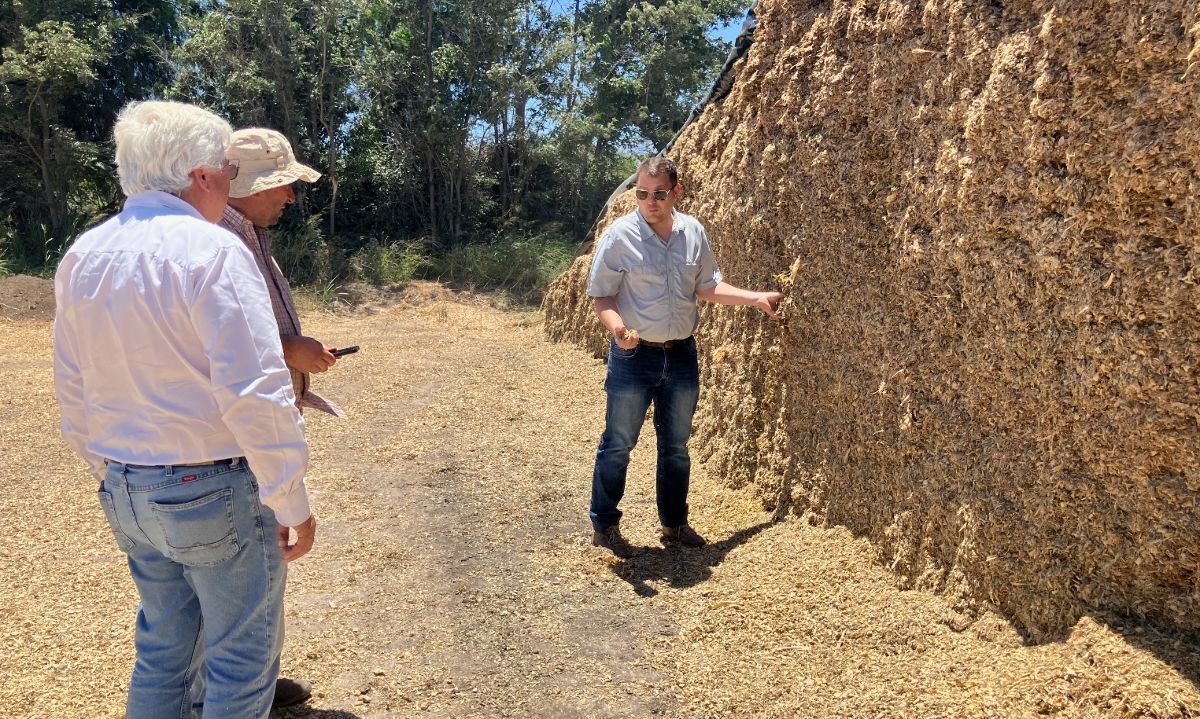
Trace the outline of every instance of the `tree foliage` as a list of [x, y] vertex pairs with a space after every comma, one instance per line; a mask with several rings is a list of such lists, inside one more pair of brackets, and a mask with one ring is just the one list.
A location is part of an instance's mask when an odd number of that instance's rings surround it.
[[165, 54], [178, 43], [178, 5], [171, 2], [124, 2], [117, 0], [60, 0], [9, 3], [0, 8], [0, 158], [6, 171], [0, 174], [0, 210], [4, 212], [0, 228], [8, 237], [3, 249], [11, 266], [32, 268], [54, 262], [65, 244], [87, 224], [113, 209], [119, 199], [108, 141], [117, 110], [131, 98], [144, 97], [160, 90], [171, 74]]
[[0, 204], [7, 217], [0, 230], [24, 238], [21, 252], [0, 246], [12, 263], [29, 268], [54, 259], [38, 243], [57, 249], [83, 223], [115, 208], [118, 198], [108, 140], [117, 109], [133, 98], [168, 97], [205, 105], [238, 126], [268, 126], [286, 134], [302, 160], [324, 172], [322, 181], [307, 187], [278, 230], [279, 249], [294, 280], [322, 280], [351, 271], [348, 256], [365, 248], [383, 258], [382, 247], [419, 246], [434, 257], [475, 257], [460, 248], [512, 237], [582, 237], [604, 200], [640, 158], [669, 141], [715, 76], [728, 46], [710, 35], [712, 28], [741, 14], [745, 7], [734, 0], [202, 0], [191, 2], [104, 0], [49, 0], [0, 5], [0, 136], [0, 154], [8, 171], [0, 179]]

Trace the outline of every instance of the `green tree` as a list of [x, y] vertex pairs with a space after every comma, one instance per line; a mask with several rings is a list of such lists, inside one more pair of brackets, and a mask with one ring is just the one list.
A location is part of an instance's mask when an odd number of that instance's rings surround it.
[[169, 70], [160, 49], [174, 42], [177, 31], [174, 2], [112, 2], [108, 0], [63, 0], [59, 2], [15, 2], [0, 9], [0, 44], [4, 45], [0, 76], [0, 157], [7, 171], [0, 176], [0, 208], [9, 215], [17, 241], [7, 250], [18, 267], [35, 269], [56, 259], [62, 248], [86, 223], [113, 207], [119, 199], [108, 142], [117, 109], [130, 99], [144, 98], [160, 87]]
[[24, 176], [27, 182], [35, 177], [41, 189], [37, 204], [45, 213], [50, 235], [62, 239], [68, 224], [68, 175], [73, 168], [93, 162], [98, 158], [97, 148], [79, 138], [64, 125], [61, 116], [66, 112], [65, 99], [96, 80], [95, 66], [107, 54], [109, 38], [103, 28], [91, 28], [88, 39], [78, 37], [70, 23], [58, 21], [42, 21], [32, 28], [21, 27], [18, 45], [4, 49], [0, 72], [6, 103], [11, 107], [3, 127], [4, 134], [20, 138], [17, 143], [6, 147], [6, 155], [17, 153], [16, 164], [34, 172]]
[[[282, 224], [283, 254], [296, 260], [288, 269], [296, 280], [317, 280], [323, 263], [315, 257], [338, 232], [338, 202], [349, 114], [354, 110], [353, 79], [364, 54], [362, 26], [363, 0], [232, 0], [205, 3], [184, 21], [190, 37], [173, 54], [179, 72], [170, 93], [176, 98], [201, 104], [228, 118], [235, 127], [260, 126], [273, 128], [287, 136], [298, 156], [324, 173], [323, 182], [302, 189], [297, 202]], [[309, 221], [319, 215], [323, 221]]]
[[[513, 114], [510, 102], [497, 100], [499, 95], [521, 98], [525, 86], [515, 80], [519, 67], [507, 67], [504, 61], [517, 46], [526, 3], [521, 0], [479, 0], [469, 3], [373, 0], [368, 11], [371, 54], [365, 60], [360, 80], [362, 93], [370, 100], [368, 124], [378, 134], [370, 140], [380, 161], [391, 167], [385, 174], [395, 194], [394, 201], [403, 205], [415, 221], [410, 226], [436, 247], [449, 248], [461, 243], [497, 213], [492, 185], [502, 186], [501, 194], [511, 200], [511, 182], [488, 171], [495, 138], [487, 138], [492, 125], [513, 127], [524, 122], [524, 113]], [[515, 128], [503, 132], [511, 142]]]
[[561, 183], [560, 206], [568, 211], [577, 236], [581, 239], [613, 188], [631, 172], [636, 159], [663, 147], [682, 125], [715, 78], [729, 49], [727, 44], [708, 35], [718, 23], [726, 23], [741, 15], [747, 6], [735, 0], [574, 0], [571, 12], [558, 18], [563, 26], [555, 52], [560, 70], [559, 83], [545, 95], [555, 108], [553, 137], [558, 175], [566, 181]]

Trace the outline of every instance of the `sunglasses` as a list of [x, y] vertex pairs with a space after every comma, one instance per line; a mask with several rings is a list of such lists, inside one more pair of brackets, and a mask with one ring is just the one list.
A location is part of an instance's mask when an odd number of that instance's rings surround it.
[[638, 200], [645, 200], [652, 195], [655, 200], [660, 201], [664, 201], [669, 197], [671, 190], [656, 190], [652, 192], [648, 190], [640, 188], [636, 188], [635, 191], [635, 195]]

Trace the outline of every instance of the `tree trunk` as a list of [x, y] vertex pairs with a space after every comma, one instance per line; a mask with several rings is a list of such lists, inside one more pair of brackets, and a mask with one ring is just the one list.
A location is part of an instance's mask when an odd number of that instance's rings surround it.
[[[336, 6], [333, 13], [328, 13], [328, 5], [323, 3], [321, 7], [323, 15], [320, 19], [321, 25], [321, 67], [317, 95], [320, 100], [319, 107], [319, 121], [323, 126], [328, 144], [328, 177], [330, 185], [329, 221], [328, 240], [333, 243], [336, 234], [336, 222], [338, 181], [337, 166], [338, 154], [337, 150], [338, 146], [337, 140], [338, 124], [334, 115], [335, 100], [333, 83], [329, 81], [329, 38], [331, 22], [336, 22]], [[329, 95], [327, 102], [325, 93], [328, 89]]]
[[575, 0], [571, 26], [572, 40], [572, 49], [568, 77], [568, 92], [566, 106], [566, 113], [568, 117], [573, 111], [576, 100], [578, 85], [577, 73], [578, 69], [578, 53], [582, 44], [578, 29], [580, 6], [580, 0]]
[[510, 151], [510, 130], [508, 120], [508, 108], [504, 107], [501, 113], [502, 136], [498, 143], [501, 153], [501, 165], [500, 172], [502, 200], [501, 204], [502, 212], [506, 216], [513, 203], [513, 196], [511, 179], [512, 175], [512, 159]]
[[39, 162], [43, 183], [43, 190], [49, 217], [50, 236], [64, 241], [68, 238], [62, 237], [65, 230], [66, 207], [60, 192], [58, 192], [58, 180], [53, 173], [53, 139], [50, 129], [49, 111], [44, 97], [39, 95], [37, 99], [38, 107], [41, 118], [41, 141], [42, 147]]
[[432, 103], [433, 85], [432, 48], [433, 36], [433, 15], [432, 0], [423, 0], [422, 7], [425, 29], [425, 70], [424, 107], [422, 111], [426, 114], [426, 124], [424, 132], [425, 158], [427, 173], [427, 186], [429, 210], [429, 231], [431, 243], [435, 246], [439, 244], [438, 221], [438, 211], [436, 196], [433, 139], [430, 128], [433, 118], [428, 116]]

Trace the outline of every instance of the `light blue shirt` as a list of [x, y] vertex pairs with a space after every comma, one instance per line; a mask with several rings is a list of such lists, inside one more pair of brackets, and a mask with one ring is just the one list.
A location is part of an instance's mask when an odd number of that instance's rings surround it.
[[722, 279], [704, 227], [692, 216], [674, 211], [672, 233], [664, 244], [638, 210], [616, 220], [601, 237], [593, 257], [587, 292], [590, 297], [615, 297], [618, 311], [627, 328], [636, 329], [640, 338], [654, 342], [682, 339], [691, 335], [699, 324], [696, 292], [714, 288]]

